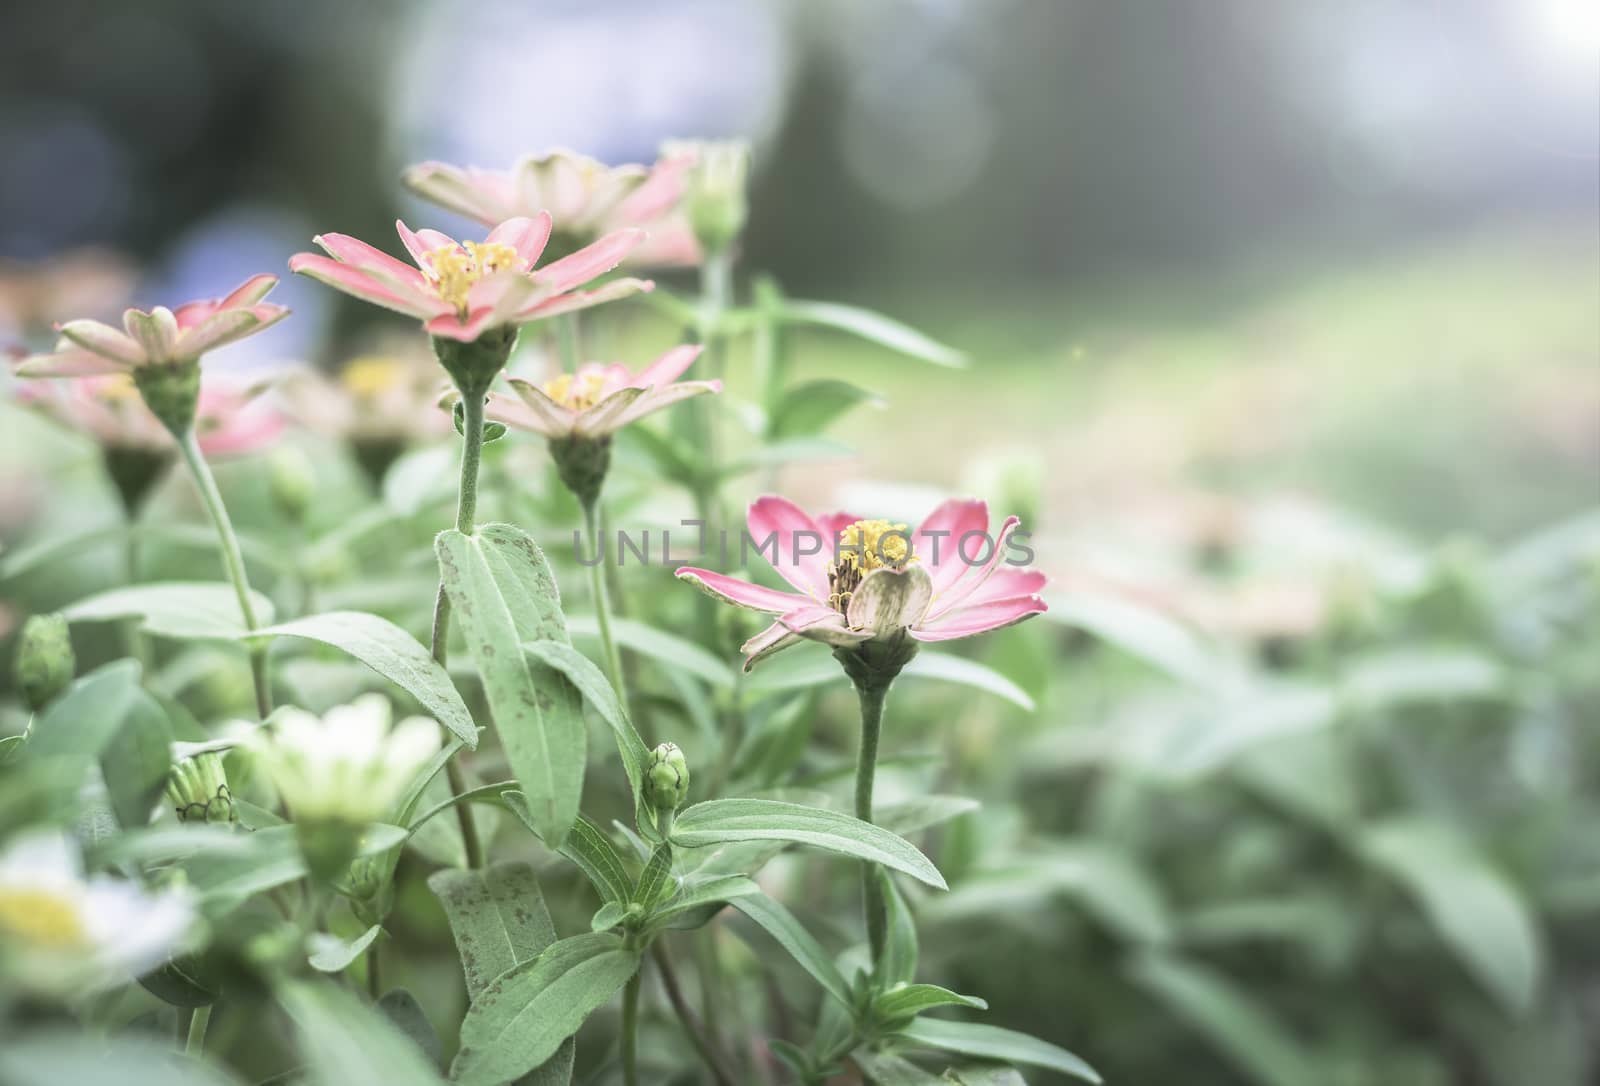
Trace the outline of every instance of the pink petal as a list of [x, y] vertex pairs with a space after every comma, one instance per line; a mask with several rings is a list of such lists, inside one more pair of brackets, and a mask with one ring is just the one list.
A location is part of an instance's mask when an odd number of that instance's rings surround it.
[[673, 382], [686, 371], [704, 350], [703, 344], [686, 344], [667, 351], [634, 377], [631, 383], [642, 388], [659, 388]]
[[646, 390], [637, 388], [624, 388], [613, 393], [580, 414], [577, 421], [576, 431], [594, 438], [615, 432], [623, 423], [623, 418], [635, 401], [646, 395]]
[[747, 513], [748, 545], [756, 547], [786, 581], [816, 601], [826, 600], [829, 594], [827, 566], [834, 556], [828, 538], [809, 515], [787, 499], [769, 494], [752, 503]]
[[312, 239], [335, 259], [357, 269], [398, 296], [422, 300], [433, 296], [435, 292], [432, 284], [417, 268], [410, 266], [364, 242], [347, 235], [334, 233], [319, 235]]
[[65, 339], [78, 347], [125, 365], [134, 366], [143, 363], [147, 357], [144, 350], [132, 339], [124, 333], [100, 322], [91, 320], [74, 320], [58, 326], [58, 330]]
[[25, 357], [15, 364], [14, 372], [17, 376], [25, 378], [80, 377], [127, 372], [127, 364], [111, 360], [100, 354], [72, 346], [51, 353]]
[[780, 651], [805, 640], [801, 635], [793, 632], [780, 621], [773, 623], [761, 632], [747, 640], [740, 648], [745, 657], [743, 668], [747, 673], [759, 662]]
[[[665, 387], [650, 390], [636, 400], [616, 422], [615, 430], [683, 400], [707, 393], [721, 393], [722, 382], [713, 380], [698, 382], [678, 382]], [[823, 541], [824, 553], [828, 552], [828, 540]]]
[[176, 346], [181, 357], [198, 357], [207, 351], [230, 343], [264, 329], [287, 316], [290, 311], [284, 306], [263, 303], [249, 308], [221, 310], [200, 325], [182, 332]]
[[468, 343], [476, 341], [485, 331], [499, 323], [492, 308], [484, 308], [471, 313], [464, 319], [453, 311], [431, 318], [423, 325], [429, 334]]
[[357, 268], [317, 254], [302, 253], [290, 258], [289, 265], [291, 271], [308, 276], [358, 298], [421, 320], [426, 320], [450, 309], [448, 305], [436, 299], [434, 305], [423, 305], [408, 296], [403, 296], [376, 281]]
[[1020, 596], [996, 600], [975, 606], [959, 608], [935, 620], [910, 630], [911, 636], [918, 641], [933, 642], [963, 638], [1005, 627], [1047, 610], [1044, 600], [1037, 596]]
[[675, 572], [678, 578], [689, 581], [707, 593], [725, 602], [749, 609], [772, 614], [783, 614], [814, 605], [815, 601], [803, 596], [768, 588], [712, 571], [694, 567], [681, 567]]
[[488, 209], [480, 186], [475, 185], [467, 172], [450, 164], [430, 161], [408, 167], [402, 175], [402, 184], [418, 195], [454, 212], [491, 224], [506, 216], [485, 214]]
[[186, 330], [201, 323], [219, 309], [221, 303], [217, 300], [204, 300], [185, 303], [174, 310], [174, 316], [180, 330]]
[[911, 563], [902, 569], [882, 568], [869, 572], [853, 593], [848, 606], [848, 623], [851, 628], [882, 634], [913, 625], [920, 621], [926, 612], [933, 593], [930, 576], [920, 563]]
[[[989, 522], [989, 515], [986, 503], [980, 500], [951, 499], [941, 504], [922, 522], [913, 538], [913, 552], [926, 567], [931, 575], [936, 597], [946, 592], [969, 568], [957, 552], [958, 541], [969, 532], [986, 532]], [[975, 538], [966, 549], [967, 553], [982, 553]]]
[[624, 229], [608, 234], [592, 244], [546, 266], [534, 273], [538, 283], [552, 293], [562, 293], [586, 283], [618, 266], [625, 257], [645, 239], [644, 231], [636, 229]]
[[554, 412], [534, 408], [530, 404], [491, 394], [486, 401], [485, 412], [486, 418], [519, 430], [536, 433], [549, 438], [563, 437], [571, 432], [573, 424], [572, 414], [557, 406]]
[[647, 179], [616, 207], [612, 217], [619, 225], [633, 225], [646, 226], [665, 214], [681, 201], [685, 193], [686, 173], [695, 165], [693, 156], [680, 155], [660, 160], [653, 166]]
[[957, 542], [960, 553], [953, 557], [965, 572], [965, 576], [956, 579], [942, 595], [936, 589], [934, 603], [929, 613], [929, 618], [935, 618], [952, 610], [983, 586], [1003, 559], [1008, 537], [1020, 524], [1020, 517], [1009, 516], [992, 539], [992, 547], [984, 564], [978, 568], [969, 567], [962, 555], [974, 558], [982, 554], [987, 543], [960, 548], [958, 535]]
[[566, 313], [580, 310], [642, 292], [648, 292], [654, 289], [654, 282], [628, 278], [612, 281], [592, 291], [576, 291], [541, 300], [530, 306], [526, 306], [515, 315], [514, 323], [524, 324]]
[[839, 541], [841, 532], [848, 525], [862, 519], [855, 514], [846, 512], [838, 512], [817, 517], [816, 522], [827, 538], [827, 549], [831, 557], [832, 551]]
[[526, 268], [532, 268], [542, 253], [552, 230], [552, 220], [548, 211], [541, 211], [536, 217], [518, 217], [509, 219], [494, 228], [486, 238], [486, 242], [510, 245], [515, 250]]
[[530, 412], [542, 421], [543, 427], [532, 427], [540, 432], [553, 437], [568, 435], [575, 429], [579, 414], [552, 399], [539, 387], [519, 378], [511, 378], [509, 382], [513, 390]]
[[962, 607], [969, 607], [1005, 598], [1037, 594], [1043, 590], [1048, 580], [1045, 574], [1036, 570], [1002, 566], [993, 570], [986, 581], [962, 601]]
[[277, 285], [278, 279], [274, 274], [260, 273], [251, 277], [217, 303], [218, 308], [229, 309], [255, 306]]
[[429, 268], [429, 254], [434, 250], [447, 247], [460, 248], [459, 243], [454, 239], [437, 231], [428, 229], [414, 232], [402, 221], [397, 219], [395, 225], [401, 240], [419, 268]]
[[490, 324], [509, 323], [513, 315], [524, 306], [537, 289], [529, 275], [507, 270], [492, 274], [473, 283], [469, 288], [467, 298], [469, 313], [487, 309], [492, 311]]

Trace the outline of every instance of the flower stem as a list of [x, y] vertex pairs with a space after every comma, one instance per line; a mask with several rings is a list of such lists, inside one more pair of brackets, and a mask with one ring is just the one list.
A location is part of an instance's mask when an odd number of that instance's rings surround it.
[[[484, 404], [482, 395], [463, 395], [463, 450], [456, 521], [456, 529], [464, 534], [471, 534], [475, 527], [478, 481], [483, 441]], [[448, 663], [448, 637], [451, 614], [450, 600], [441, 581], [436, 598], [431, 638], [432, 657], [443, 667]], [[474, 869], [483, 867], [484, 857], [473, 814], [468, 803], [456, 803], [455, 809], [462, 838], [467, 866]], [[465, 776], [457, 758], [451, 758], [445, 765], [448, 783], [453, 795], [460, 795], [467, 791]]]
[[188, 1028], [185, 1049], [186, 1055], [199, 1059], [203, 1054], [205, 1040], [212, 1012], [212, 1005], [206, 1004], [194, 1009]]
[[636, 970], [625, 986], [623, 995], [621, 1033], [621, 1060], [624, 1086], [638, 1086], [637, 1051], [638, 1006], [641, 986], [642, 970]]
[[718, 1086], [736, 1086], [736, 1078], [695, 1015], [684, 995], [675, 970], [663, 944], [659, 940], [650, 948], [669, 1000], [680, 1019], [685, 1033], [701, 1058]]
[[[246, 630], [255, 631], [259, 625], [254, 611], [245, 567], [238, 539], [212, 473], [200, 448], [192, 426], [179, 436], [178, 442], [182, 456], [217, 532], [225, 568], [234, 587]], [[249, 650], [258, 714], [263, 719], [273, 711], [266, 669], [266, 642], [254, 642]]]
[[[873, 819], [873, 792], [883, 710], [888, 688], [887, 684], [857, 683], [862, 721], [855, 785], [855, 816], [869, 824]], [[884, 944], [887, 921], [885, 904], [878, 881], [876, 865], [864, 862], [861, 871], [865, 916], [871, 953], [874, 963], [880, 958]]]
[[556, 320], [559, 351], [565, 372], [575, 373], [580, 365], [579, 315], [575, 312], [560, 315]]
[[597, 497], [582, 503], [589, 545], [597, 560], [588, 568], [598, 631], [607, 672], [620, 704], [626, 707], [628, 703], [628, 693], [620, 653], [611, 628], [610, 608], [605, 581], [600, 522], [599, 502]]

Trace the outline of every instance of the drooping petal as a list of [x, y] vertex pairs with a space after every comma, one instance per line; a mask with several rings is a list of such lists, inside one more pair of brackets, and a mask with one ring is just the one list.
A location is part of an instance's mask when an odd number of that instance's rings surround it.
[[469, 313], [465, 318], [453, 311], [433, 317], [425, 323], [424, 328], [430, 335], [442, 337], [464, 342], [474, 342], [486, 331], [497, 324], [493, 307], [487, 307]]
[[103, 355], [68, 344], [66, 348], [47, 354], [35, 355], [23, 358], [15, 363], [14, 370], [17, 376], [27, 378], [79, 377], [122, 373], [128, 370], [128, 364], [112, 360]]
[[1043, 590], [1048, 580], [1045, 574], [1040, 571], [1001, 565], [991, 572], [985, 582], [961, 601], [963, 608], [1006, 598], [1037, 594]]
[[547, 438], [563, 437], [570, 433], [572, 424], [571, 419], [560, 419], [532, 408], [528, 404], [491, 393], [485, 403], [485, 418], [515, 429], [539, 434]]
[[545, 248], [552, 229], [552, 217], [546, 210], [533, 217], [518, 217], [509, 219], [494, 228], [487, 236], [486, 242], [510, 245], [527, 268], [532, 268]]
[[623, 418], [635, 401], [646, 395], [646, 390], [638, 388], [622, 388], [579, 414], [576, 425], [577, 432], [594, 438], [615, 432], [622, 424]]
[[789, 500], [774, 494], [757, 499], [749, 508], [747, 518], [749, 541], [787, 582], [816, 601], [826, 600], [829, 593], [827, 566], [832, 557], [828, 539], [810, 516]]
[[752, 610], [779, 615], [814, 605], [816, 601], [804, 596], [768, 588], [712, 571], [694, 567], [681, 567], [675, 573], [678, 578], [694, 584], [708, 594], [725, 602]]
[[628, 278], [611, 281], [603, 286], [590, 291], [575, 291], [548, 298], [536, 293], [537, 302], [523, 307], [515, 316], [515, 323], [526, 323], [584, 309], [638, 293], [652, 291], [655, 284], [651, 281]]
[[638, 374], [631, 383], [642, 388], [660, 388], [678, 379], [700, 355], [704, 348], [704, 344], [685, 344], [667, 351]]
[[870, 631], [882, 635], [902, 628], [916, 625], [926, 613], [933, 591], [929, 575], [920, 563], [911, 563], [900, 569], [885, 567], [870, 571], [853, 592], [848, 607], [849, 627]]
[[805, 638], [791, 630], [780, 621], [776, 621], [759, 633], [747, 640], [740, 648], [745, 657], [743, 668], [747, 673], [759, 662], [784, 649], [803, 642]]
[[519, 378], [511, 378], [509, 383], [518, 397], [527, 408], [543, 424], [532, 428], [551, 437], [566, 436], [574, 430], [578, 421], [578, 413], [552, 399], [538, 386]]
[[958, 608], [909, 631], [911, 636], [918, 641], [933, 642], [962, 638], [1009, 626], [1048, 609], [1043, 599], [1035, 594], [995, 600], [974, 606]]
[[[986, 533], [990, 521], [986, 503], [980, 500], [951, 499], [942, 503], [922, 522], [913, 538], [913, 552], [928, 569], [937, 596], [947, 591], [969, 568], [958, 552], [960, 541], [971, 533]], [[974, 553], [972, 538], [965, 549], [965, 553]]]
[[821, 605], [813, 605], [801, 610], [780, 616], [779, 622], [787, 628], [807, 639], [820, 642], [835, 647], [855, 646], [874, 637], [873, 631], [852, 629], [847, 624], [844, 616], [832, 609]]
[[645, 231], [637, 229], [623, 229], [608, 234], [591, 244], [538, 270], [535, 277], [540, 286], [553, 293], [562, 293], [584, 284], [617, 267], [628, 254], [645, 239]]
[[721, 392], [722, 384], [719, 380], [694, 382], [677, 382], [666, 387], [649, 390], [631, 404], [617, 421], [613, 429], [620, 428], [683, 400], [704, 394]]
[[365, 301], [422, 320], [426, 320], [450, 310], [448, 305], [436, 299], [432, 304], [423, 305], [415, 298], [404, 296], [381, 284], [359, 269], [318, 254], [300, 253], [291, 258], [289, 265], [292, 272], [305, 275]]
[[[1003, 559], [1009, 536], [1020, 524], [1020, 518], [1013, 515], [1007, 518], [991, 540], [983, 545], [989, 549], [986, 556], [982, 550], [962, 546], [958, 536], [955, 560], [961, 565], [965, 575], [955, 580], [942, 594], [936, 587], [934, 600], [929, 612], [929, 618], [933, 619], [958, 607], [984, 585]], [[969, 560], [984, 556], [985, 560], [980, 566], [971, 566]]]
[[[58, 326], [58, 330], [63, 338], [78, 347], [127, 366], [137, 366], [146, 360], [146, 353], [139, 344], [123, 332], [95, 320], [74, 320]], [[58, 342], [58, 351], [63, 346]]]

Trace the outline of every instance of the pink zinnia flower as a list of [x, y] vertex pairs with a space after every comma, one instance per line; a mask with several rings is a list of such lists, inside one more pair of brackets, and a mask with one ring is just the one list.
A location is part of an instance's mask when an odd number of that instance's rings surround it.
[[122, 331], [95, 320], [72, 320], [56, 326], [60, 336], [53, 353], [25, 357], [16, 367], [20, 377], [70, 377], [129, 372], [148, 366], [196, 361], [205, 353], [267, 328], [289, 314], [286, 307], [260, 301], [277, 284], [277, 277], [262, 273], [252, 277], [224, 298], [190, 302], [172, 310], [159, 305], [148, 312], [131, 308], [125, 311]]
[[557, 440], [574, 436], [597, 439], [607, 437], [628, 424], [678, 402], [701, 394], [721, 392], [721, 381], [677, 381], [703, 350], [701, 345], [683, 345], [668, 351], [635, 375], [623, 364], [586, 363], [574, 373], [563, 373], [538, 385], [514, 377], [509, 381], [521, 402], [491, 395], [485, 415], [495, 421]]
[[[105, 449], [164, 452], [175, 447], [172, 435], [145, 406], [130, 376], [120, 373], [82, 377], [50, 384], [30, 383], [18, 387], [17, 400], [65, 427], [86, 433]], [[194, 432], [207, 456], [244, 455], [274, 442], [285, 428], [286, 420], [270, 401], [259, 395], [260, 386], [213, 375], [200, 388]]]
[[403, 183], [415, 193], [447, 209], [489, 226], [514, 217], [550, 212], [563, 239], [574, 248], [615, 229], [644, 228], [649, 237], [627, 257], [627, 263], [641, 267], [694, 265], [702, 256], [682, 208], [688, 172], [695, 162], [692, 154], [669, 150], [651, 167], [633, 164], [610, 167], [591, 157], [559, 149], [543, 155], [523, 157], [507, 172], [429, 161], [411, 167], [403, 174]]
[[618, 230], [575, 252], [534, 271], [552, 230], [552, 216], [543, 212], [531, 217], [512, 217], [496, 225], [483, 242], [460, 242], [435, 230], [413, 231], [400, 221], [395, 226], [414, 264], [407, 264], [347, 234], [323, 234], [313, 240], [330, 255], [300, 253], [290, 259], [289, 267], [363, 300], [420, 319], [430, 335], [471, 343], [491, 328], [514, 327], [652, 289], [653, 283], [630, 278], [618, 279], [591, 291], [574, 290], [616, 267], [644, 239], [642, 230]]
[[1021, 522], [1010, 516], [991, 537], [987, 504], [976, 500], [949, 500], [938, 507], [913, 533], [903, 525], [837, 513], [815, 519], [784, 498], [767, 495], [750, 505], [747, 521], [750, 545], [762, 547], [765, 558], [776, 540], [775, 558], [768, 560], [796, 592], [768, 588], [705, 569], [686, 567], [676, 573], [720, 600], [778, 617], [772, 625], [743, 645], [746, 671], [763, 658], [808, 638], [840, 649], [905, 633], [918, 642], [948, 641], [1005, 627], [1048, 609], [1038, 594], [1047, 580], [1041, 572], [1001, 567], [1008, 541]]

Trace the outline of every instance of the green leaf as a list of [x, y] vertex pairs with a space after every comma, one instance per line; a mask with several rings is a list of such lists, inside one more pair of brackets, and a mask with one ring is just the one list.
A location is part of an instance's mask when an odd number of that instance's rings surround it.
[[746, 896], [730, 901], [731, 905], [757, 924], [775, 939], [785, 951], [831, 995], [846, 1007], [853, 1006], [849, 984], [826, 951], [782, 904], [767, 896]]
[[442, 1047], [438, 1036], [415, 997], [408, 990], [396, 988], [386, 992], [377, 1002], [376, 1007], [391, 1023], [423, 1052], [431, 1065], [438, 1066], [442, 1060]]
[[976, 800], [968, 797], [938, 794], [928, 794], [883, 805], [874, 811], [874, 823], [903, 836], [936, 826], [979, 809], [982, 805]]
[[945, 882], [933, 864], [909, 842], [877, 826], [834, 811], [769, 800], [751, 799], [727, 799], [702, 802], [679, 813], [671, 836], [674, 844], [690, 848], [733, 841], [780, 840], [805, 844], [876, 863], [907, 874], [939, 889], [946, 889]]
[[452, 1080], [459, 1086], [498, 1086], [549, 1060], [565, 1040], [576, 1032], [591, 1013], [606, 1002], [633, 976], [639, 966], [639, 952], [626, 947], [620, 937], [606, 933], [589, 933], [556, 942], [534, 961], [521, 964], [494, 980], [472, 1004], [461, 1026], [461, 1047], [452, 1066]]
[[1531, 910], [1517, 889], [1467, 840], [1450, 827], [1417, 819], [1392, 820], [1366, 829], [1361, 848], [1369, 860], [1411, 891], [1436, 929], [1471, 974], [1507, 1009], [1516, 1015], [1531, 1010], [1544, 967], [1544, 947]]
[[873, 1002], [873, 1012], [880, 1021], [891, 1022], [899, 1019], [912, 1017], [926, 1010], [942, 1006], [961, 1006], [982, 1010], [989, 1008], [987, 1002], [979, 998], [962, 995], [936, 985], [906, 983], [897, 985], [879, 994]]
[[101, 769], [112, 810], [121, 826], [128, 829], [143, 827], [150, 822], [152, 810], [163, 791], [171, 769], [172, 731], [165, 711], [157, 701], [142, 690], [137, 690], [122, 724], [100, 755]]
[[379, 1011], [330, 981], [289, 981], [278, 987], [277, 996], [295, 1027], [298, 1045], [310, 1073], [303, 1081], [321, 1086], [348, 1086], [353, 1083], [382, 1083], [386, 1086], [443, 1086], [443, 1081], [421, 1048]]
[[[809, 652], [797, 649], [782, 654], [766, 662], [747, 677], [742, 689], [743, 697], [752, 702], [777, 694], [834, 682], [843, 683], [848, 678], [831, 655], [823, 651]], [[1035, 707], [1029, 695], [1009, 679], [985, 665], [946, 653], [923, 649], [905, 668], [902, 675], [943, 681], [964, 685], [997, 695], [1028, 711]]]
[[523, 649], [546, 667], [560, 672], [596, 710], [612, 729], [636, 807], [643, 802], [641, 783], [643, 767], [650, 753], [634, 728], [609, 681], [597, 666], [570, 645], [562, 642], [542, 640], [524, 643]]
[[903, 897], [886, 871], [878, 867], [871, 873], [879, 883], [887, 914], [886, 936], [880, 957], [875, 968], [875, 979], [880, 986], [887, 988], [914, 981], [917, 967], [919, 950], [915, 924]]
[[534, 869], [526, 863], [500, 863], [482, 870], [439, 870], [429, 877], [428, 885], [443, 906], [461, 958], [468, 997], [474, 1000], [499, 976], [518, 965], [531, 961], [554, 943], [556, 934]]
[[1164, 953], [1149, 952], [1134, 960], [1129, 973], [1138, 985], [1162, 999], [1176, 1014], [1200, 1030], [1254, 1082], [1267, 1086], [1310, 1086], [1322, 1080], [1311, 1058], [1275, 1019], [1220, 973]]
[[993, 669], [971, 660], [946, 653], [923, 650], [903, 670], [902, 675], [934, 679], [963, 685], [999, 696], [1027, 712], [1036, 708], [1033, 699], [1012, 681]]
[[1046, 619], [1071, 628], [1082, 630], [1186, 684], [1209, 687], [1219, 679], [1219, 663], [1214, 654], [1190, 629], [1165, 613], [1133, 601], [1105, 595], [1057, 594], [1050, 598]]
[[629, 898], [632, 884], [622, 859], [609, 838], [586, 816], [580, 815], [560, 853], [578, 866], [585, 874], [604, 900], [626, 902]]
[[607, 901], [592, 915], [590, 927], [592, 931], [600, 932], [607, 931], [620, 925], [632, 909], [637, 913], [637, 907], [622, 901]]
[[343, 939], [327, 933], [315, 933], [311, 939], [313, 950], [308, 956], [308, 963], [316, 970], [327, 973], [339, 973], [346, 969], [362, 955], [382, 931], [381, 925], [374, 925], [353, 939]]
[[673, 850], [671, 845], [664, 842], [655, 847], [636, 884], [630, 900], [648, 910], [661, 900], [671, 880], [673, 861]]
[[969, 363], [965, 354], [939, 342], [896, 320], [867, 309], [835, 303], [808, 301], [785, 298], [782, 303], [781, 317], [788, 322], [816, 325], [846, 332], [907, 356], [939, 365], [954, 368], [963, 368]]
[[[153, 635], [181, 639], [210, 639], [235, 640], [248, 632], [232, 585], [215, 582], [167, 582], [143, 584], [114, 589], [82, 599], [62, 609], [69, 621], [105, 621], [138, 617], [142, 631]], [[274, 613], [273, 605], [264, 595], [251, 591], [252, 608], [258, 622], [269, 623]]]
[[1497, 661], [1481, 653], [1456, 648], [1412, 648], [1367, 655], [1351, 664], [1343, 678], [1344, 693], [1365, 710], [1373, 710], [1418, 702], [1480, 701], [1499, 697], [1504, 693], [1507, 679], [1504, 667]]
[[555, 585], [541, 551], [529, 537], [508, 525], [486, 525], [470, 536], [448, 529], [435, 540], [442, 580], [456, 616], [473, 653], [493, 718], [512, 771], [523, 788], [528, 815], [547, 845], [558, 849], [576, 820], [584, 776], [586, 736], [578, 691], [559, 673], [530, 661], [520, 647], [524, 641], [567, 639]]
[[676, 896], [652, 912], [646, 929], [652, 931], [664, 928], [684, 929], [702, 926], [724, 906], [739, 898], [761, 893], [759, 885], [747, 877], [735, 875], [713, 878], [700, 883], [683, 887]]
[[313, 640], [342, 650], [407, 691], [438, 721], [469, 748], [477, 746], [478, 730], [447, 672], [416, 639], [400, 627], [376, 615], [351, 611], [334, 611], [293, 620], [258, 630], [249, 638], [283, 636]]
[[[306, 873], [292, 825], [266, 827], [249, 833], [235, 833], [219, 828], [219, 835], [203, 835], [192, 832], [204, 827], [185, 827], [169, 832], [174, 837], [193, 837], [208, 843], [184, 855], [181, 864], [191, 885], [205, 904], [225, 910], [257, 894], [303, 878]], [[374, 824], [363, 832], [358, 853], [364, 856], [386, 851], [405, 839], [405, 831], [397, 826]], [[114, 857], [130, 856], [133, 835], [125, 834], [108, 853]], [[156, 859], [156, 851], [147, 846], [136, 850], [146, 861]], [[152, 845], [165, 841], [151, 834]], [[230, 840], [224, 844], [218, 839], [224, 836]]]
[[128, 659], [106, 665], [74, 681], [35, 721], [30, 735], [17, 756], [22, 765], [16, 774], [19, 796], [26, 784], [30, 801], [43, 803], [51, 813], [68, 809], [75, 803], [89, 768], [109, 746], [135, 708], [141, 696], [139, 664]]
[[1095, 1083], [1103, 1080], [1085, 1061], [1067, 1050], [1023, 1033], [985, 1024], [920, 1018], [900, 1032], [903, 1038], [931, 1048], [983, 1058], [1047, 1068]]
[[8, 1086], [237, 1086], [240, 1080], [220, 1069], [177, 1052], [170, 1043], [131, 1035], [118, 1037], [55, 1027], [36, 1027], [24, 1033], [10, 1035], [0, 1047], [0, 1080]]
[[[671, 668], [687, 672], [716, 688], [732, 689], [736, 682], [735, 673], [722, 660], [693, 642], [657, 629], [637, 620], [613, 617], [611, 621], [613, 637], [619, 645]], [[569, 632], [575, 637], [598, 639], [598, 628], [593, 615], [573, 615], [568, 617]]]
[[875, 1086], [949, 1086], [949, 1079], [925, 1070], [895, 1054], [862, 1048], [852, 1052], [850, 1057], [868, 1081]]
[[828, 425], [858, 405], [865, 404], [881, 408], [885, 405], [882, 398], [845, 381], [830, 379], [821, 379], [802, 383], [790, 388], [771, 411], [767, 426], [768, 438], [779, 439], [820, 434]]

